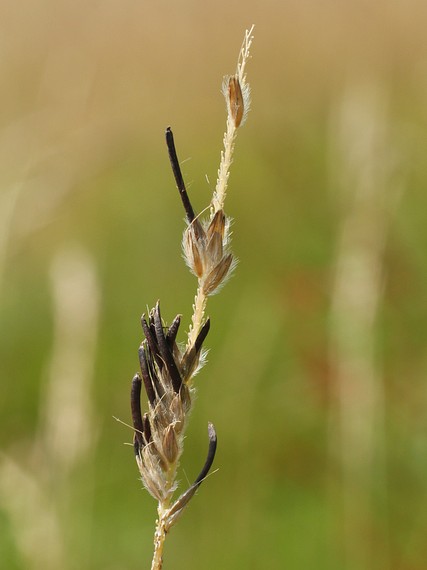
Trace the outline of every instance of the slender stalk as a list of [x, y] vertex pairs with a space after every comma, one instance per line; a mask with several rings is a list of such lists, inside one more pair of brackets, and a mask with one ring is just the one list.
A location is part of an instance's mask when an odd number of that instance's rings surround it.
[[227, 121], [227, 129], [224, 138], [224, 149], [221, 154], [221, 158], [216, 189], [213, 197], [212, 204], [213, 212], [223, 209], [227, 190], [230, 166], [231, 166], [237, 129], [232, 119], [229, 114]]
[[191, 325], [188, 334], [187, 348], [191, 348], [194, 344], [204, 322], [205, 312], [207, 304], [208, 296], [204, 293], [199, 280], [199, 284], [195, 298], [193, 306], [192, 324]]
[[166, 537], [166, 516], [165, 518], [166, 510], [164, 505], [159, 503], [158, 510], [158, 518], [156, 522], [156, 527], [154, 535], [154, 550], [151, 568], [151, 570], [161, 570], [163, 565], [163, 553], [164, 545]]

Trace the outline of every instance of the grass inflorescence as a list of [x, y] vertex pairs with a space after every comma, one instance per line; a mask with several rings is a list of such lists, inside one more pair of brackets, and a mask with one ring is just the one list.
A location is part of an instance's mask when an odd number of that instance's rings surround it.
[[[196, 214], [191, 204], [181, 171], [172, 131], [169, 126], [166, 131], [166, 143], [175, 180], [185, 211], [187, 225], [184, 232], [182, 246], [186, 264], [198, 280], [198, 284], [186, 343], [182, 347], [176, 340], [182, 317], [178, 314], [169, 326], [162, 321], [159, 301], [149, 313], [140, 319], [145, 338], [139, 348], [140, 372], [133, 377], [131, 392], [131, 408], [134, 431], [134, 448], [136, 460], [143, 484], [148, 491], [158, 502], [158, 517], [156, 524], [152, 570], [162, 569], [164, 541], [167, 533], [176, 522], [207, 475], [213, 463], [217, 442], [214, 424], [208, 423], [208, 453], [203, 467], [192, 485], [178, 497], [174, 498], [177, 487], [177, 471], [182, 453], [186, 426], [194, 398], [194, 377], [204, 363], [205, 351], [203, 345], [210, 328], [210, 319], [205, 316], [208, 297], [216, 293], [226, 281], [237, 263], [230, 249], [230, 219], [224, 211], [224, 205], [237, 130], [245, 121], [250, 103], [250, 90], [246, 80], [245, 69], [252, 41], [253, 27], [246, 31], [242, 47], [239, 54], [236, 73], [224, 79], [223, 88], [227, 109], [227, 121], [216, 185], [206, 219]], [[141, 395], [143, 385], [148, 401], [148, 410], [143, 414], [141, 410]]]

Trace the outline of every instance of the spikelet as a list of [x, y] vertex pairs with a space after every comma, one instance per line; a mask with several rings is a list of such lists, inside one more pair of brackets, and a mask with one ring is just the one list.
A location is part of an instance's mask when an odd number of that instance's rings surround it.
[[[158, 302], [155, 308], [151, 310], [148, 319], [143, 315], [141, 321], [145, 337], [139, 349], [141, 374], [136, 374], [133, 379], [131, 393], [131, 407], [134, 430], [134, 448], [136, 459], [143, 483], [152, 496], [162, 503], [169, 502], [176, 488], [175, 475], [182, 449], [185, 425], [192, 403], [191, 390], [188, 385], [202, 354], [202, 345], [209, 329], [209, 319], [200, 334], [192, 351], [184, 352], [179, 348], [176, 339], [180, 323], [180, 315], [176, 317], [169, 328], [163, 326]], [[140, 398], [143, 383], [149, 403], [149, 411], [142, 416]]]
[[192, 272], [199, 280], [199, 285], [204, 295], [208, 296], [217, 292], [236, 265], [236, 261], [229, 250], [229, 231], [230, 221], [226, 216], [223, 210], [218, 210], [209, 221], [202, 224], [196, 220], [188, 226], [184, 233], [182, 246], [185, 261]]

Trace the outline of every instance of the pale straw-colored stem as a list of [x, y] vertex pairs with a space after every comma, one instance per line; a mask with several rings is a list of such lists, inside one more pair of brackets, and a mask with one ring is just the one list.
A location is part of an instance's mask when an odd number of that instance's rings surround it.
[[226, 196], [230, 168], [232, 161], [233, 152], [237, 129], [229, 113], [227, 120], [227, 127], [224, 136], [224, 149], [221, 154], [221, 159], [218, 174], [218, 179], [212, 202], [213, 213], [217, 212], [218, 210], [223, 209]]
[[237, 66], [237, 73], [239, 77], [239, 80], [243, 87], [246, 81], [245, 78], [245, 68], [248, 61], [250, 57], [250, 48], [252, 43], [253, 37], [253, 32], [255, 25], [252, 25], [250, 29], [245, 31], [245, 37], [241, 49]]
[[204, 292], [199, 279], [199, 284], [195, 298], [193, 306], [192, 324], [189, 331], [188, 335], [187, 348], [193, 346], [202, 326], [206, 308], [207, 302], [207, 296]]
[[154, 535], [154, 550], [151, 568], [151, 570], [161, 570], [163, 563], [163, 552], [166, 535], [166, 509], [165, 505], [159, 503], [158, 510], [158, 518], [156, 522], [156, 527]]

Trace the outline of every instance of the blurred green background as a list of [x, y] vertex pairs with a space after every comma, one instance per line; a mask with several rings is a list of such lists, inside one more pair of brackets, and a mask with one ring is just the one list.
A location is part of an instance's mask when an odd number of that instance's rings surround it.
[[181, 259], [180, 244], [184, 215], [169, 167], [163, 129], [171, 124], [194, 206], [199, 211], [207, 206], [215, 183], [226, 113], [220, 90], [223, 75], [233, 73], [245, 28], [256, 25], [248, 77], [253, 93], [251, 114], [239, 133], [226, 208], [234, 219], [233, 250], [241, 261], [233, 278], [210, 302], [209, 362], [197, 378], [198, 397], [188, 432], [180, 477], [183, 488], [198, 474], [207, 450], [207, 421], [215, 422], [219, 442], [214, 474], [206, 481], [165, 544], [166, 569], [419, 570], [426, 568], [427, 488], [427, 254], [427, 74], [426, 3], [421, 0], [369, 1], [266, 0], [262, 2], [138, 1], [3, 0], [0, 4], [1, 101], [0, 110], [0, 567], [12, 570], [137, 569], [150, 567], [156, 505], [140, 484], [131, 447], [132, 431], [112, 418], [130, 422], [129, 383], [138, 366], [137, 349], [142, 337], [139, 316], [160, 298], [166, 322], [180, 312], [187, 328], [196, 284]]

